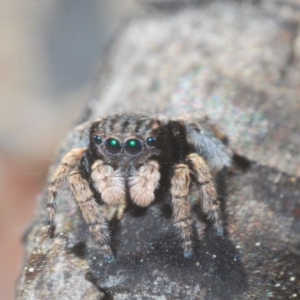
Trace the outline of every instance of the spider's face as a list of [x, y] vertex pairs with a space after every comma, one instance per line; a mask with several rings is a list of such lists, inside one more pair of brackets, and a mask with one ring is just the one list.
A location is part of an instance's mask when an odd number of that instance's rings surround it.
[[115, 115], [103, 119], [92, 124], [90, 132], [90, 146], [95, 156], [101, 157], [108, 161], [115, 162], [119, 164], [128, 165], [141, 162], [150, 157], [159, 153], [159, 130], [161, 125], [159, 121], [151, 118], [138, 115], [134, 118], [130, 118], [123, 115]]

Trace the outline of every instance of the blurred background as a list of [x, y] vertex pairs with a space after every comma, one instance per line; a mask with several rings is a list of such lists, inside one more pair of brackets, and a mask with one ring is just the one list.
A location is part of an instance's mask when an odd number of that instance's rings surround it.
[[15, 282], [21, 268], [23, 252], [21, 242], [21, 238], [34, 213], [36, 198], [43, 188], [48, 168], [54, 156], [55, 150], [78, 116], [81, 110], [91, 95], [96, 76], [97, 68], [105, 45], [123, 18], [133, 11], [133, 4], [129, 1], [85, 0], [19, 1], [1, 0], [0, 5], [0, 67], [0, 185], [0, 288], [1, 300], [13, 299]]

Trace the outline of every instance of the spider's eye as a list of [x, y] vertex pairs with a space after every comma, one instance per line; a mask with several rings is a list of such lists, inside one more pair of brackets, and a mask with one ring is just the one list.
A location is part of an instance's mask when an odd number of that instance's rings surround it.
[[102, 139], [101, 136], [97, 135], [95, 135], [93, 136], [93, 140], [94, 140], [97, 145], [98, 143], [98, 145], [102, 143]]
[[126, 152], [130, 154], [134, 154], [135, 155], [141, 152], [143, 148], [143, 145], [141, 141], [137, 139], [130, 139], [126, 141], [124, 147]]
[[156, 138], [154, 137], [151, 137], [147, 138], [146, 142], [148, 146], [153, 147], [156, 145]]
[[109, 152], [113, 154], [117, 154], [121, 152], [121, 145], [119, 141], [113, 138], [110, 138], [106, 140], [105, 143], [106, 148]]

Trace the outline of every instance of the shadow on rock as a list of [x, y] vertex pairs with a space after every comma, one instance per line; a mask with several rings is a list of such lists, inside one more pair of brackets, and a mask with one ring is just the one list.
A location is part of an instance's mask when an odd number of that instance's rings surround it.
[[[116, 260], [109, 264], [104, 262], [102, 258], [96, 250], [89, 251], [89, 259], [93, 258], [91, 264], [91, 273], [88, 278], [109, 295], [125, 294], [132, 295], [168, 295], [173, 298], [188, 299], [233, 299], [247, 288], [247, 277], [235, 246], [228, 238], [221, 238], [208, 232], [203, 239], [194, 241], [195, 259], [184, 259], [179, 240], [170, 220], [162, 217], [162, 213], [157, 206], [152, 206], [143, 218], [136, 218], [128, 213], [121, 222], [121, 228], [116, 234], [115, 240], [119, 240]], [[206, 297], [199, 296], [204, 294]]]

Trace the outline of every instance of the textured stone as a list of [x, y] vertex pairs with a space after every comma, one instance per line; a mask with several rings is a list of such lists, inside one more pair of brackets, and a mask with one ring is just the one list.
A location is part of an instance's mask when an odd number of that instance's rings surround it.
[[[25, 267], [18, 286], [19, 299], [33, 299], [35, 294], [43, 295], [47, 292], [48, 284], [57, 283], [60, 297], [75, 297], [88, 294], [109, 299], [279, 299], [296, 299], [300, 297], [299, 248], [300, 233], [299, 168], [300, 157], [297, 150], [300, 145], [299, 132], [299, 90], [290, 78], [290, 54], [297, 37], [293, 19], [299, 9], [298, 3], [293, 4], [294, 14], [290, 14], [291, 1], [277, 5], [282, 8], [277, 13], [266, 1], [260, 3], [221, 1], [190, 7], [183, 6], [174, 11], [159, 11], [151, 10], [137, 16], [128, 22], [120, 32], [112, 46], [103, 66], [99, 81], [98, 96], [90, 100], [81, 120], [94, 120], [104, 115], [127, 111], [172, 116], [184, 114], [208, 114], [213, 121], [220, 124], [235, 152], [235, 165], [227, 178], [220, 176], [218, 186], [227, 232], [224, 238], [217, 237], [207, 228], [198, 208], [194, 206], [195, 231], [194, 236], [195, 259], [184, 259], [176, 233], [172, 226], [170, 206], [159, 201], [147, 209], [139, 209], [131, 205], [120, 222], [113, 220], [110, 225], [113, 231], [112, 243], [118, 256], [112, 264], [105, 263], [88, 231], [70, 191], [66, 186], [60, 198], [56, 219], [56, 229], [53, 240], [44, 234], [48, 229], [42, 225], [45, 215], [45, 194], [40, 195], [37, 213], [33, 224], [26, 236], [26, 254]], [[64, 153], [74, 147], [87, 146], [87, 124], [83, 124], [71, 132], [64, 144], [52, 169], [51, 173]], [[64, 279], [62, 270], [66, 270], [69, 281], [79, 290], [71, 289], [69, 284], [63, 291], [61, 285]], [[34, 255], [35, 250], [42, 251], [42, 260]], [[29, 270], [42, 269], [29, 275]], [[45, 265], [51, 266], [49, 272]]]
[[[239, 171], [230, 175], [227, 181], [223, 201], [228, 234], [224, 240], [214, 236], [208, 231], [200, 241], [195, 241], [196, 258], [192, 260], [187, 260], [183, 258], [178, 240], [171, 224], [170, 211], [165, 207], [158, 205], [153, 206], [146, 211], [136, 212], [133, 208], [128, 211], [118, 226], [115, 237], [117, 248], [117, 257], [115, 263], [105, 264], [94, 263], [92, 268], [93, 280], [104, 291], [114, 299], [119, 295], [127, 294], [129, 300], [139, 296], [154, 298], [163, 295], [168, 299], [265, 299], [266, 295], [272, 293], [275, 299], [289, 299], [293, 293], [300, 295], [299, 282], [300, 274], [296, 264], [300, 261], [299, 234], [300, 218], [294, 213], [299, 204], [299, 193], [297, 189], [300, 180], [293, 182], [290, 177], [271, 169], [254, 164], [249, 167], [245, 173]], [[99, 262], [102, 258], [92, 249], [88, 256], [95, 258], [94, 262]], [[196, 221], [197, 228], [201, 228], [200, 221]], [[291, 277], [298, 278], [292, 282]]]
[[20, 288], [17, 293], [16, 299], [60, 299], [65, 300], [74, 299], [83, 299], [90, 300], [103, 298], [104, 294], [100, 292], [96, 286], [84, 279], [88, 269], [88, 263], [83, 259], [79, 258], [73, 253], [68, 252], [67, 247], [68, 240], [66, 234], [60, 233], [53, 239], [48, 238], [51, 234], [48, 227], [45, 227], [36, 233], [35, 244], [36, 245], [30, 255], [27, 266], [23, 270], [19, 284]]
[[[213, 2], [194, 8], [185, 8], [169, 14], [156, 13], [132, 20], [122, 32], [112, 48], [106, 67], [107, 72], [105, 77], [100, 78], [99, 97], [102, 103], [99, 110], [96, 105], [91, 114], [92, 119], [107, 113], [123, 111], [142, 111], [172, 115], [200, 112], [208, 114], [214, 121], [221, 124], [225, 133], [229, 136], [232, 146], [238, 153], [260, 162], [290, 173], [300, 174], [300, 157], [297, 151], [300, 145], [299, 131], [300, 121], [295, 111], [299, 110], [299, 101], [300, 93], [297, 79], [300, 73], [300, 68], [290, 62], [298, 27], [293, 18], [259, 7], [247, 2], [242, 4], [231, 2]], [[294, 10], [300, 12], [300, 6], [295, 5]]]

